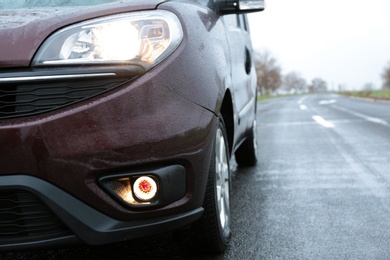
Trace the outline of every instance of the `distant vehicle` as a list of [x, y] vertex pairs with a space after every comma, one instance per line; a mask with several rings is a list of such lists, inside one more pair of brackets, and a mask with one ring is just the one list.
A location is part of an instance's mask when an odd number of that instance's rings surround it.
[[197, 230], [205, 247], [211, 252], [222, 252], [231, 238], [230, 193], [231, 178], [229, 160], [234, 153], [238, 165], [254, 165], [256, 161], [256, 78], [252, 55], [252, 48], [246, 13], [264, 10], [264, 1], [213, 1], [111, 0], [79, 1], [75, 0], [29, 1], [1, 2], [0, 51], [0, 250], [12, 250], [82, 243], [97, 245], [117, 242], [174, 230], [191, 225]]

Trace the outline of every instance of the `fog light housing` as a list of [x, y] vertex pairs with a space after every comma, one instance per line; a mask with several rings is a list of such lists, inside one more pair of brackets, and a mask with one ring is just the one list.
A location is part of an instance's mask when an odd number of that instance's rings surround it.
[[180, 165], [172, 165], [154, 169], [150, 169], [139, 171], [135, 171], [123, 173], [119, 173], [106, 176], [99, 179], [99, 183], [103, 189], [112, 197], [123, 205], [133, 207], [146, 207], [163, 206], [176, 201], [184, 197], [186, 193], [186, 177], [185, 168]]
[[118, 199], [128, 204], [135, 205], [145, 205], [156, 204], [157, 200], [158, 188], [158, 180], [151, 176], [116, 176], [116, 178], [108, 179], [102, 181], [103, 186], [114, 196]]

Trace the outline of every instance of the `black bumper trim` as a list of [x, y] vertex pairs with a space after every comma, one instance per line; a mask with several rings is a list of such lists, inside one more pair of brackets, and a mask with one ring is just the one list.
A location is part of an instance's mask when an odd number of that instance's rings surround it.
[[[39, 197], [78, 238], [83, 242], [90, 245], [96, 245], [112, 243], [158, 234], [182, 227], [192, 223], [201, 217], [203, 213], [203, 208], [199, 208], [191, 211], [175, 215], [171, 215], [166, 217], [155, 218], [133, 221], [123, 221], [114, 219], [94, 209], [53, 185], [35, 177], [23, 175], [5, 176], [0, 177], [0, 189], [20, 189], [28, 191]], [[55, 241], [55, 239], [48, 241], [37, 241], [33, 243], [17, 244], [18, 248], [29, 247], [35, 247], [41, 243], [51, 246]], [[16, 245], [7, 244], [9, 245], [0, 245], [0, 250], [8, 250], [15, 247]], [[69, 237], [57, 240], [59, 245], [66, 240], [73, 240], [76, 238]]]

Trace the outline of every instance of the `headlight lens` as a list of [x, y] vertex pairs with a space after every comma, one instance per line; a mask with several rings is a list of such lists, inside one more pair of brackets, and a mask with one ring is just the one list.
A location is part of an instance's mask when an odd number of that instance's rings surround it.
[[65, 28], [55, 33], [47, 39], [38, 51], [32, 63], [33, 66], [52, 65], [103, 64], [124, 63], [139, 65], [148, 70], [166, 57], [178, 47], [183, 37], [183, 32], [178, 18], [171, 12], [160, 10], [153, 11], [137, 12], [119, 15], [116, 15], [84, 22]]

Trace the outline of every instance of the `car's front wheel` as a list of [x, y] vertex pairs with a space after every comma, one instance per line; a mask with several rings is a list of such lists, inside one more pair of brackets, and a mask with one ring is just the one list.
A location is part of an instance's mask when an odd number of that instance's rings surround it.
[[206, 192], [203, 206], [204, 208], [204, 214], [200, 222], [200, 230], [203, 243], [209, 252], [216, 253], [224, 252], [231, 238], [231, 224], [230, 201], [231, 175], [229, 161], [229, 154], [226, 131], [223, 120], [221, 118], [217, 129], [215, 135], [214, 145], [212, 155], [209, 171], [208, 183], [206, 188]]

